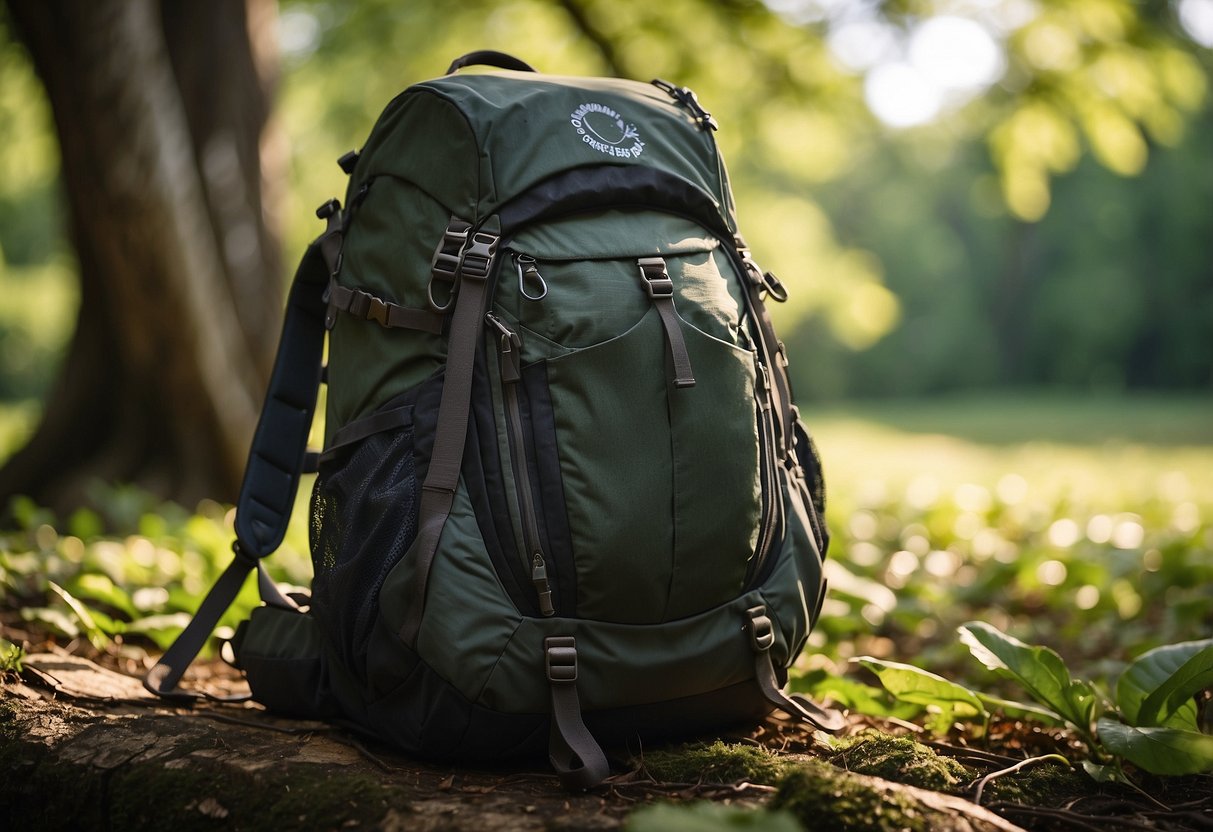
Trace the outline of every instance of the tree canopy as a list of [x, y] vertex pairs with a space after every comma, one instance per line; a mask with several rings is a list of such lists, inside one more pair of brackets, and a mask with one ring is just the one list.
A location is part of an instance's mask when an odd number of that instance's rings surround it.
[[[517, 53], [545, 72], [669, 78], [692, 87], [723, 126], [718, 135], [731, 169], [743, 228], [761, 261], [792, 287], [792, 300], [779, 311], [790, 345], [806, 357], [794, 362], [800, 392], [817, 396], [909, 394], [1008, 384], [1207, 389], [1213, 376], [1213, 267], [1206, 250], [1213, 224], [1213, 167], [1209, 166], [1210, 0], [884, 0], [849, 4], [832, 0], [674, 0], [662, 4], [597, 0], [471, 0], [460, 4], [286, 0], [276, 26], [285, 67], [275, 113], [280, 140], [262, 145], [279, 192], [288, 261], [315, 232], [309, 208], [345, 187], [334, 158], [363, 141], [382, 106], [408, 83], [440, 73], [453, 56], [477, 47]], [[73, 262], [62, 235], [54, 129], [27, 57], [6, 27], [0, 61], [5, 81], [0, 92], [0, 238], [7, 300], [0, 302], [0, 396], [22, 400], [47, 389], [54, 359], [70, 330]]]

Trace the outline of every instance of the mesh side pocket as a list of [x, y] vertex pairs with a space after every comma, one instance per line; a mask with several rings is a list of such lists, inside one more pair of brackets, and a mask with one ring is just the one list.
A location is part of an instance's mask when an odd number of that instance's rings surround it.
[[411, 424], [372, 435], [323, 464], [312, 493], [310, 538], [314, 570], [312, 610], [331, 645], [349, 669], [360, 676], [363, 672], [369, 637], [378, 611], [380, 590], [386, 577], [412, 543], [417, 533], [419, 492], [414, 459], [414, 432]]

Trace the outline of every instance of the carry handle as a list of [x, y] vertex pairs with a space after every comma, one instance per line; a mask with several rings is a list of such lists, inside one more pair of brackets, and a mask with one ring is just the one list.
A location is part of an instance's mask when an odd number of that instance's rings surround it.
[[445, 74], [450, 75], [463, 68], [475, 65], [491, 66], [503, 69], [519, 71], [538, 72], [534, 68], [525, 62], [515, 57], [505, 53], [493, 50], [478, 50], [466, 54], [454, 60], [450, 65]]

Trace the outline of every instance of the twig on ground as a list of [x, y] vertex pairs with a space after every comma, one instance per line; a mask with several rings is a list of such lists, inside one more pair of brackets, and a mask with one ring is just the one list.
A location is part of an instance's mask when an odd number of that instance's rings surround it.
[[1054, 762], [1058, 761], [1067, 766], [1071, 765], [1067, 759], [1057, 754], [1048, 754], [1023, 760], [1009, 767], [990, 773], [977, 780], [975, 796], [973, 802], [980, 805], [985, 786], [994, 779], [1011, 774], [1031, 765], [1043, 762]]

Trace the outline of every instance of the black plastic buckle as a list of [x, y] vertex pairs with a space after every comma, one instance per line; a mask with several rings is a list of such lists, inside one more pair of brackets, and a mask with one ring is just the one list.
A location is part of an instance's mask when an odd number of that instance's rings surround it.
[[765, 606], [759, 605], [748, 609], [746, 613], [748, 617], [747, 629], [751, 638], [751, 645], [756, 653], [762, 653], [767, 651], [774, 645], [775, 639], [772, 622], [766, 614]]
[[[470, 226], [453, 218], [444, 231], [442, 239], [434, 254], [431, 263], [431, 278], [427, 286], [427, 298], [431, 310], [437, 313], [444, 313], [449, 310], [454, 301], [455, 287], [460, 271], [464, 246], [467, 242]], [[439, 304], [434, 294], [434, 285], [437, 280], [450, 284], [450, 289], [444, 302]]]
[[463, 254], [459, 276], [480, 280], [487, 279], [494, 258], [499, 240], [498, 236], [484, 232], [478, 232], [472, 236], [469, 246]]
[[375, 296], [370, 296], [369, 307], [365, 315], [366, 319], [378, 322], [382, 327], [387, 327], [388, 323], [389, 305], [380, 298]]
[[352, 174], [360, 155], [356, 150], [349, 150], [338, 159], [338, 163], [343, 172], [348, 175]]
[[577, 664], [577, 657], [574, 637], [547, 637], [544, 642], [545, 650], [546, 671], [549, 682], [553, 684], [568, 684], [575, 683], [578, 677]]
[[646, 290], [651, 299], [672, 297], [674, 293], [673, 281], [670, 279], [664, 258], [639, 258], [637, 264], [640, 269]]
[[327, 220], [339, 211], [341, 206], [339, 200], [333, 198], [320, 205], [316, 210], [316, 216], [322, 220]]

